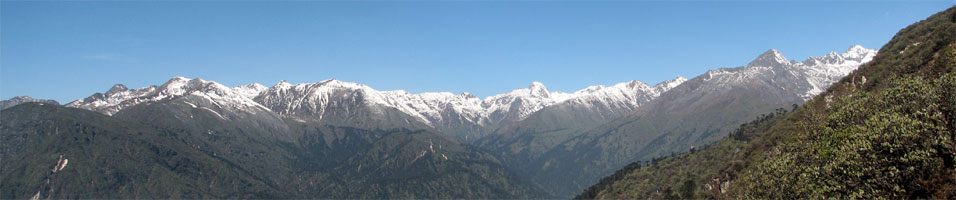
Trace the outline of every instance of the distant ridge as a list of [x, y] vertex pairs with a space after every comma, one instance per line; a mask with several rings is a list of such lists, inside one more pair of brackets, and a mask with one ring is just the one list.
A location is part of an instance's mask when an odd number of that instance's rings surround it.
[[43, 99], [34, 99], [28, 96], [18, 96], [12, 98], [8, 100], [0, 100], [0, 110], [15, 106], [23, 103], [34, 102], [45, 103], [59, 105], [58, 101], [53, 100]]

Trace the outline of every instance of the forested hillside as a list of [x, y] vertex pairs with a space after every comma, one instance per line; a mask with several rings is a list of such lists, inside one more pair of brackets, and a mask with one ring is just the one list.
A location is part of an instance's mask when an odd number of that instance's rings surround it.
[[[290, 122], [298, 130], [294, 132], [274, 132], [246, 123], [219, 121], [219, 117], [204, 109], [183, 107], [180, 100], [148, 105], [141, 105], [112, 117], [91, 111], [42, 103], [26, 103], [5, 110], [0, 120], [0, 138], [3, 142], [0, 151], [0, 199], [48, 198], [55, 199], [78, 198], [371, 198], [527, 198], [531, 196], [543, 196], [539, 189], [518, 178], [489, 154], [429, 130], [389, 129], [367, 129], [316, 125]], [[297, 134], [290, 142], [285, 139], [292, 133]], [[189, 117], [174, 117], [184, 113]]]

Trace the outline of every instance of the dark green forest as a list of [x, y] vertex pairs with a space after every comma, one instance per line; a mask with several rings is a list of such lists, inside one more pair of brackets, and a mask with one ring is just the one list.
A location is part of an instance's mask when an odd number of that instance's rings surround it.
[[[440, 134], [424, 130], [394, 129], [382, 130], [300, 124], [298, 139], [290, 141], [263, 134], [269, 132], [247, 124], [216, 121], [214, 116], [200, 116], [198, 112], [191, 126], [183, 125], [172, 117], [164, 117], [166, 105], [156, 104], [130, 110], [113, 117], [90, 111], [48, 104], [26, 103], [5, 110], [0, 121], [0, 136], [3, 141], [0, 171], [0, 199], [23, 199], [33, 197], [61, 199], [66, 198], [409, 198], [522, 198], [544, 195], [540, 190], [514, 175], [489, 154], [450, 140]], [[60, 167], [63, 160], [69, 161], [65, 166]]]

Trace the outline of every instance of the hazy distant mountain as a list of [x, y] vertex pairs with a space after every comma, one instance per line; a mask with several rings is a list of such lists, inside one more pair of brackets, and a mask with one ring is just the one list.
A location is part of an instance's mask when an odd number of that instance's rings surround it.
[[672, 80], [665, 81], [653, 86], [637, 81], [626, 82], [607, 87], [603, 86], [593, 86], [577, 92], [579, 96], [542, 109], [532, 114], [524, 120], [502, 126], [491, 136], [480, 139], [477, 143], [481, 146], [493, 151], [505, 154], [504, 159], [519, 169], [525, 169], [529, 161], [537, 158], [555, 146], [596, 126], [627, 115], [635, 109], [656, 98], [661, 94], [683, 83], [687, 79], [683, 77], [677, 77]]
[[18, 96], [12, 98], [8, 100], [0, 100], [0, 110], [1, 110], [18, 105], [24, 103], [32, 102], [36, 102], [52, 104], [59, 105], [58, 101], [53, 100], [41, 99], [34, 99], [28, 96]]

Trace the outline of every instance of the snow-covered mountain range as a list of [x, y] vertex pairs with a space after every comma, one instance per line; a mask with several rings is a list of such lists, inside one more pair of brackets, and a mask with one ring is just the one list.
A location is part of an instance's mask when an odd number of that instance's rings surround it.
[[347, 119], [352, 115], [371, 115], [372, 119], [388, 120], [390, 110], [396, 110], [434, 128], [441, 130], [457, 129], [463, 127], [473, 127], [476, 131], [483, 127], [522, 120], [531, 114], [548, 106], [563, 103], [589, 105], [612, 105], [616, 107], [634, 108], [686, 80], [683, 76], [651, 87], [637, 80], [608, 86], [591, 86], [573, 93], [551, 92], [541, 82], [534, 82], [527, 88], [520, 88], [508, 93], [495, 95], [482, 99], [468, 93], [456, 94], [445, 92], [413, 94], [402, 90], [378, 91], [366, 85], [332, 79], [314, 83], [291, 84], [283, 80], [270, 88], [257, 83], [235, 87], [228, 87], [212, 81], [174, 77], [162, 85], [133, 89], [129, 89], [118, 83], [105, 93], [97, 93], [89, 97], [71, 102], [67, 106], [90, 110], [112, 115], [126, 108], [140, 104], [171, 100], [180, 97], [200, 98], [212, 102], [217, 109], [225, 109], [229, 112], [269, 112], [300, 121], [327, 121], [327, 117], [332, 120]]
[[[810, 57], [801, 62], [790, 61], [778, 51], [774, 49], [769, 50], [748, 64], [742, 73], [749, 74], [759, 74], [759, 72], [768, 70], [786, 73], [791, 73], [795, 76], [780, 76], [774, 80], [777, 83], [783, 80], [783, 84], [797, 84], [797, 87], [793, 87], [781, 86], [789, 89], [803, 92], [800, 96], [805, 100], [810, 98], [822, 92], [828, 87], [857, 68], [864, 63], [871, 61], [878, 51], [871, 49], [867, 49], [859, 45], [856, 45], [851, 47], [842, 54], [832, 51], [827, 55], [819, 57]], [[708, 75], [720, 76], [716, 74], [726, 73], [731, 69], [726, 70], [713, 70], [708, 72]], [[751, 78], [753, 77], [741, 76], [740, 78]], [[770, 74], [777, 74], [773, 72]]]
[[[536, 114], [524, 121], [521, 126], [504, 129], [515, 131], [492, 135], [480, 140], [479, 145], [510, 159], [508, 163], [558, 196], [570, 196], [626, 165], [637, 160], [648, 160], [675, 152], [685, 152], [693, 147], [708, 144], [723, 138], [741, 124], [778, 108], [790, 108], [794, 104], [803, 104], [807, 99], [824, 91], [832, 84], [870, 60], [876, 55], [876, 51], [854, 45], [842, 54], [833, 52], [821, 57], [811, 57], [802, 62], [790, 61], [778, 51], [771, 49], [760, 55], [746, 66], [714, 69], [685, 81], [665, 91], [622, 116], [607, 115], [609, 111], [595, 112], [578, 109], [555, 109], [547, 108], [537, 113], [561, 110], [555, 114], [543, 116]], [[588, 119], [597, 122], [603, 120], [592, 116], [613, 116], [611, 120], [589, 127]]]
[[[269, 88], [257, 83], [235, 87], [228, 87], [212, 81], [176, 77], [159, 86], [152, 86], [136, 89], [129, 89], [119, 83], [104, 93], [96, 93], [89, 97], [71, 102], [65, 106], [90, 110], [110, 115], [139, 104], [158, 102], [183, 97], [205, 101], [227, 113], [216, 113], [230, 119], [231, 114], [246, 112], [254, 113], [269, 112], [292, 120], [334, 123], [344, 123], [356, 116], [364, 116], [356, 119], [401, 120], [406, 115], [417, 121], [442, 131], [461, 137], [478, 137], [491, 131], [500, 125], [523, 120], [534, 113], [550, 106], [559, 105], [574, 107], [599, 107], [603, 110], [623, 110], [629, 112], [667, 91], [684, 83], [688, 79], [679, 77], [651, 86], [639, 81], [622, 82], [611, 86], [591, 86], [572, 93], [549, 91], [542, 83], [534, 82], [527, 88], [523, 88], [481, 99], [468, 93], [456, 94], [445, 92], [415, 94], [400, 90], [378, 91], [366, 85], [333, 79], [312, 83], [293, 84], [282, 81]], [[789, 61], [776, 50], [769, 51], [749, 64], [752, 68], [775, 67], [784, 70], [796, 71], [799, 76], [787, 81], [798, 81], [808, 83], [792, 89], [802, 92], [804, 99], [823, 91], [828, 86], [873, 57], [877, 51], [854, 46], [844, 53], [838, 54], [834, 52], [822, 57], [812, 57], [802, 62]], [[706, 74], [719, 78], [721, 73], [751, 73], [747, 71], [717, 69]]]

